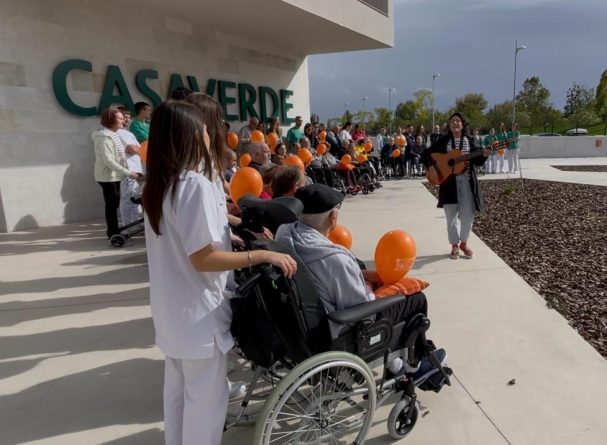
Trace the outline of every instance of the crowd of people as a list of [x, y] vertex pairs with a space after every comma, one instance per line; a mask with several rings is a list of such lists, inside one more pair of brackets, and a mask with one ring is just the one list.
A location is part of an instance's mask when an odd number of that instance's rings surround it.
[[[509, 142], [508, 157], [511, 172], [518, 168], [518, 133], [515, 125], [510, 132], [491, 130], [486, 137], [468, 133], [464, 116], [455, 112], [443, 128], [436, 126], [428, 137], [423, 126], [398, 128], [392, 135], [383, 127], [377, 135], [367, 136], [364, 126], [348, 122], [328, 128], [318, 122], [305, 123], [300, 115], [284, 136], [279, 121], [275, 119], [266, 126], [253, 116], [239, 131], [230, 148], [230, 125], [223, 120], [221, 105], [208, 95], [177, 89], [172, 98], [153, 110], [148, 103], [137, 102], [133, 119], [127, 108], [111, 108], [101, 113], [101, 129], [93, 134], [95, 154], [95, 177], [103, 192], [108, 237], [120, 232], [117, 213], [120, 209], [123, 225], [141, 218], [138, 204], [129, 199], [141, 192], [144, 177], [143, 197], [150, 280], [150, 299], [158, 346], [166, 356], [164, 392], [165, 435], [167, 444], [219, 443], [231, 385], [227, 379], [227, 353], [233, 346], [230, 330], [230, 309], [225, 294], [233, 285], [230, 272], [263, 263], [274, 264], [289, 278], [297, 271], [297, 259], [309, 265], [313, 280], [328, 312], [374, 299], [373, 288], [378, 275], [362, 269], [351, 253], [327, 240], [328, 232], [336, 226], [338, 211], [347, 192], [354, 194], [363, 176], [379, 187], [388, 170], [391, 177], [416, 176], [435, 166], [434, 156], [458, 149], [464, 154], [476, 154], [463, 174], [453, 175], [440, 184], [438, 206], [444, 208], [451, 259], [474, 256], [467, 243], [475, 212], [484, 210], [476, 171], [488, 161], [487, 174], [501, 170], [500, 154], [491, 149], [496, 141]], [[240, 164], [257, 170], [263, 179], [262, 200], [294, 195], [305, 205], [299, 222], [279, 228], [277, 234], [266, 230], [258, 236], [275, 238], [285, 246], [289, 254], [257, 250], [234, 251], [232, 247], [243, 243], [231, 230], [241, 224], [238, 206], [230, 202], [229, 184]], [[401, 321], [428, 311], [425, 296], [420, 293], [392, 311], [378, 316]], [[393, 375], [428, 373], [420, 361], [416, 370], [394, 360], [388, 368]], [[340, 327], [332, 325], [332, 334], [338, 334]], [[440, 359], [446, 361], [446, 353], [441, 349]], [[339, 286], [332, 285], [339, 274]], [[146, 146], [143, 163], [142, 143]], [[347, 184], [343, 191], [337, 183]]]

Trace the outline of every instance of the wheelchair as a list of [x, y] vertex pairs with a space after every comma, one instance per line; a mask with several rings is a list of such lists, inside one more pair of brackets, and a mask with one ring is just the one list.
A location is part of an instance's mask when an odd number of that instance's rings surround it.
[[[235, 298], [231, 299], [233, 318], [231, 330], [239, 353], [253, 364], [254, 374], [237, 414], [227, 419], [226, 429], [242, 421], [255, 422], [254, 444], [277, 444], [363, 443], [370, 428], [375, 410], [390, 401], [393, 394], [400, 398], [391, 410], [387, 424], [388, 433], [395, 439], [401, 439], [412, 431], [420, 415], [415, 384], [408, 376], [397, 379], [388, 376], [387, 363], [399, 356], [413, 366], [423, 357], [428, 357], [439, 372], [421, 385], [420, 389], [440, 391], [444, 384], [449, 384], [450, 369], [441, 365], [436, 357], [434, 345], [424, 336], [431, 323], [422, 313], [405, 322], [394, 324], [384, 319], [375, 319], [376, 314], [402, 302], [406, 297], [397, 296], [380, 299], [338, 311], [327, 313], [314, 287], [307, 266], [298, 260], [298, 270], [293, 279], [286, 279], [277, 268], [264, 264], [241, 272]], [[274, 241], [252, 241], [252, 248], [287, 252]], [[263, 408], [256, 414], [246, 414], [251, 400], [263, 401]], [[342, 326], [336, 339], [331, 337], [331, 323]], [[271, 387], [259, 393], [256, 389], [269, 383]], [[375, 368], [381, 368], [382, 372], [374, 373]]]

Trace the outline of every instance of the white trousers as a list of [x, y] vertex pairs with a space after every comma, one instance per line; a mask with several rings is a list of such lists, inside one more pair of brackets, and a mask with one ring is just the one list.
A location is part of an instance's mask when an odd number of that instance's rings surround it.
[[229, 394], [227, 383], [227, 354], [223, 354], [216, 345], [213, 357], [208, 359], [190, 360], [165, 357], [164, 407], [165, 445], [220, 445], [227, 411]]
[[515, 173], [518, 171], [519, 167], [519, 149], [508, 149], [507, 151], [508, 163], [508, 167], [509, 173]]
[[463, 242], [467, 242], [472, 228], [476, 207], [470, 185], [470, 179], [466, 175], [462, 174], [456, 176], [457, 196], [458, 204], [444, 204], [443, 207], [447, 222], [447, 230], [449, 243], [453, 245]]
[[139, 205], [132, 202], [130, 198], [137, 195], [140, 187], [139, 183], [136, 180], [128, 178], [123, 178], [120, 185], [120, 202], [119, 207], [121, 216], [122, 224], [127, 225], [138, 220], [140, 217]]
[[497, 160], [498, 156], [497, 154], [493, 154], [488, 157], [488, 158], [485, 164], [486, 168], [486, 172], [492, 174], [497, 172]]
[[497, 168], [496, 173], [503, 173], [505, 172], [504, 167], [504, 162], [505, 154], [500, 155], [499, 153], [497, 156]]

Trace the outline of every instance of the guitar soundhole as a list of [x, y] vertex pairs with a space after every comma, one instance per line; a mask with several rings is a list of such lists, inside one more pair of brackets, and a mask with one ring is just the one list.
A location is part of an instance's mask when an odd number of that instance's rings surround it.
[[448, 165], [451, 167], [453, 167], [455, 163], [456, 162], [452, 159], [449, 159], [448, 161]]

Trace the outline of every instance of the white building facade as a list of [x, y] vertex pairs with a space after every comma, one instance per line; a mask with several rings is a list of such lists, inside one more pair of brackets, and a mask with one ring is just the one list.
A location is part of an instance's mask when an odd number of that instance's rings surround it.
[[99, 126], [99, 112], [110, 105], [129, 105], [138, 101], [157, 103], [167, 98], [170, 90], [180, 84], [209, 94], [221, 101], [227, 118], [236, 129], [245, 124], [252, 113], [266, 119], [278, 115], [286, 130], [296, 115], [310, 116], [307, 55], [313, 54], [388, 47], [394, 45], [393, 0], [172, 0], [130, 0], [7, 0], [0, 2], [0, 233], [103, 217], [103, 206], [100, 188], [93, 178], [93, 155], [91, 132]]

